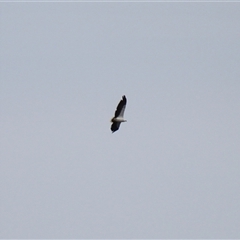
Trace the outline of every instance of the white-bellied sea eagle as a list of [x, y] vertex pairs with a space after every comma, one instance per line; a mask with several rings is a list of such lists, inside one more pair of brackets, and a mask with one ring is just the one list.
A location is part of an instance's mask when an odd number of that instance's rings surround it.
[[125, 96], [126, 95], [122, 96], [122, 101], [121, 99], [117, 107], [115, 112], [115, 116], [111, 119], [112, 124], [111, 127], [112, 133], [118, 130], [120, 126], [120, 125], [122, 122], [126, 122], [126, 120], [124, 120], [124, 113], [127, 102], [127, 100]]

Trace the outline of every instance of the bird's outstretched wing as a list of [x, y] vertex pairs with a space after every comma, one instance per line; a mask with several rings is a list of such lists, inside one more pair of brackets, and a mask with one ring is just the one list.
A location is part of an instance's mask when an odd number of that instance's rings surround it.
[[111, 131], [114, 132], [118, 130], [120, 126], [121, 122], [113, 122], [111, 126]]
[[120, 116], [121, 117], [123, 117], [125, 109], [127, 102], [127, 98], [126, 100], [125, 94], [120, 101], [117, 107], [115, 112], [115, 116], [114, 117], [116, 118]]

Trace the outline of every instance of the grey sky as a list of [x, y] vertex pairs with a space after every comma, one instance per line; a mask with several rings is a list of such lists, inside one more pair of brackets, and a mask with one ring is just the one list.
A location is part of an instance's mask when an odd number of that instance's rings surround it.
[[[0, 210], [0, 238], [240, 238], [240, 120], [240, 3], [0, 3], [1, 99], [1, 136], [0, 187], [1, 191]], [[110, 130], [110, 120], [120, 99], [125, 94], [129, 101], [124, 115], [128, 122], [122, 124], [119, 131], [112, 134]]]

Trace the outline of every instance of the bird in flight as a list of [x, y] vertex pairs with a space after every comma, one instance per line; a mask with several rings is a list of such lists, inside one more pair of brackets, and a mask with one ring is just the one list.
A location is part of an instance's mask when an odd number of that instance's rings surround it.
[[127, 101], [127, 100], [125, 96], [125, 94], [120, 101], [116, 109], [114, 117], [111, 119], [112, 125], [111, 124], [111, 129], [112, 133], [118, 130], [120, 126], [120, 125], [122, 122], [126, 122], [126, 120], [124, 120], [124, 112], [126, 107]]

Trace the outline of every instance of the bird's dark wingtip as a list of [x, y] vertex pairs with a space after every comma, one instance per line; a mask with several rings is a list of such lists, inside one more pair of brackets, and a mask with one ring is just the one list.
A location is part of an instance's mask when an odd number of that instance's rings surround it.
[[127, 101], [125, 94], [124, 96], [123, 94], [122, 99], [123, 101]]

